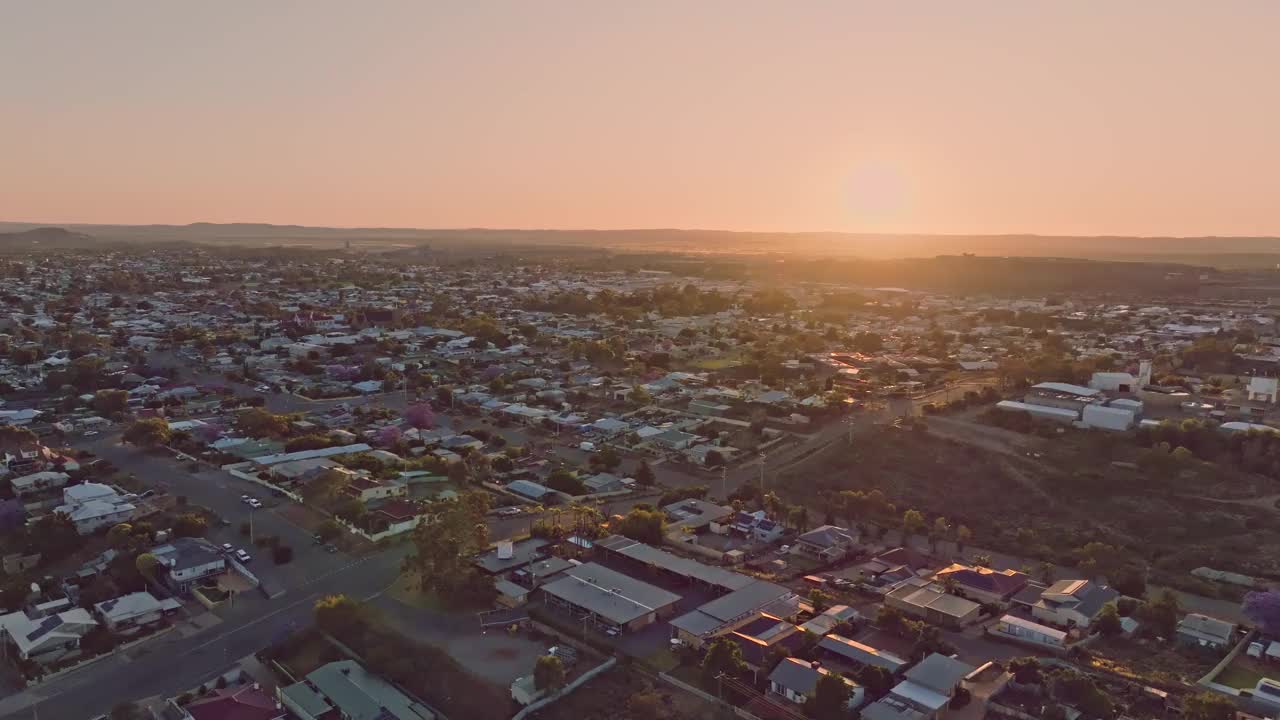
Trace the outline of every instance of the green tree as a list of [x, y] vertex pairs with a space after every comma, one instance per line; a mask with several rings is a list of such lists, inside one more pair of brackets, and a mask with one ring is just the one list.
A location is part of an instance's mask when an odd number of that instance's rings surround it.
[[963, 550], [965, 546], [969, 543], [972, 537], [972, 532], [966, 525], [959, 525], [956, 531], [956, 542], [959, 550]]
[[1236, 709], [1234, 703], [1225, 696], [1211, 691], [1202, 691], [1185, 699], [1183, 705], [1185, 720], [1233, 720], [1236, 716]]
[[639, 485], [646, 487], [651, 487], [656, 484], [656, 476], [653, 470], [646, 460], [642, 460], [635, 471], [634, 478]]
[[806, 701], [805, 706], [806, 714], [818, 720], [836, 720], [845, 716], [847, 709], [847, 705], [851, 695], [851, 689], [841, 676], [832, 672], [828, 672], [820, 675], [816, 683], [813, 696]]
[[33, 551], [41, 554], [43, 562], [56, 562], [66, 557], [81, 547], [83, 540], [74, 524], [66, 514], [61, 512], [55, 512], [43, 516], [27, 526], [26, 531], [27, 544]]
[[617, 525], [616, 532], [634, 540], [652, 545], [662, 545], [664, 536], [666, 520], [665, 515], [659, 510], [642, 505], [632, 508]]
[[342, 532], [341, 526], [336, 522], [330, 519], [326, 519], [316, 527], [316, 534], [322, 542], [329, 542], [341, 536]]
[[439, 500], [427, 505], [423, 510], [430, 520], [417, 525], [413, 534], [414, 554], [407, 557], [402, 566], [404, 570], [413, 573], [422, 592], [433, 594], [447, 603], [461, 605], [477, 605], [492, 601], [495, 593], [492, 577], [483, 574], [471, 563], [472, 558], [489, 547], [489, 539], [486, 515], [488, 508], [487, 495], [469, 490], [458, 496], [456, 500]]
[[561, 659], [554, 655], [545, 655], [539, 657], [535, 663], [534, 672], [535, 687], [540, 690], [554, 690], [562, 686], [565, 680], [565, 670]]
[[123, 390], [104, 389], [96, 391], [92, 406], [95, 411], [105, 414], [119, 414], [127, 411], [128, 393]]
[[280, 437], [286, 436], [289, 431], [289, 418], [284, 415], [275, 414], [262, 408], [251, 408], [237, 415], [235, 427], [245, 434], [253, 438]]
[[170, 442], [171, 436], [167, 421], [158, 417], [142, 418], [134, 422], [126, 429], [122, 436], [124, 441], [137, 446], [146, 447], [155, 447], [166, 445]]
[[919, 510], [910, 509], [904, 512], [902, 519], [902, 527], [904, 535], [908, 537], [919, 533], [925, 526], [925, 522], [923, 514]]
[[135, 562], [135, 566], [139, 574], [144, 578], [155, 583], [158, 580], [157, 571], [160, 565], [159, 559], [154, 555], [150, 553], [144, 553], [137, 556]]
[[725, 637], [721, 637], [710, 644], [701, 664], [701, 680], [705, 688], [715, 688], [716, 679], [722, 674], [737, 676], [743, 673], [747, 667], [740, 648], [736, 643]]
[[203, 537], [207, 530], [207, 520], [199, 514], [191, 513], [186, 513], [177, 517], [173, 525], [173, 532], [176, 537]]
[[345, 595], [337, 594], [324, 597], [316, 601], [313, 610], [314, 617], [317, 627], [339, 638], [350, 637], [355, 630], [363, 627], [366, 623], [361, 605]]
[[1117, 636], [1123, 633], [1123, 629], [1118, 609], [1115, 603], [1109, 601], [1102, 609], [1095, 622], [1094, 629], [1103, 636], [1112, 637]]

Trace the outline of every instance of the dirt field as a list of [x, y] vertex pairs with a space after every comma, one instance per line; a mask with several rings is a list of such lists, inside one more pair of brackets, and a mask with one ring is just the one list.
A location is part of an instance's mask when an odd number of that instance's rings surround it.
[[972, 544], [1020, 556], [1073, 565], [1072, 551], [1094, 541], [1115, 545], [1133, 564], [1152, 566], [1152, 580], [1188, 579], [1187, 571], [1201, 565], [1263, 577], [1280, 577], [1280, 538], [1275, 510], [1248, 498], [1265, 498], [1280, 491], [1275, 481], [1196, 461], [1159, 476], [1112, 462], [1133, 463], [1140, 450], [1125, 436], [1069, 431], [1052, 438], [1032, 437], [949, 418], [928, 418], [928, 432], [886, 427], [864, 432], [852, 446], [836, 444], [783, 473], [780, 484], [785, 495], [824, 513], [832, 507], [825, 495], [837, 490], [881, 490], [896, 507], [896, 518], [909, 507], [923, 511], [930, 522], [937, 514], [947, 517], [953, 527], [962, 524], [973, 530]]

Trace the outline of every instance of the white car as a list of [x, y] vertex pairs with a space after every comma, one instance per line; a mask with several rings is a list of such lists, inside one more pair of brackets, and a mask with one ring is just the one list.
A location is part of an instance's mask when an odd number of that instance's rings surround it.
[[247, 494], [242, 494], [241, 501], [246, 504], [249, 504], [254, 498]]
[[506, 517], [520, 514], [523, 511], [518, 507], [512, 506], [510, 507], [505, 507], [501, 508], [496, 511], [497, 515]]
[[255, 498], [251, 498], [248, 503], [251, 508], [258, 509], [262, 508], [263, 506], [261, 502]]
[[247, 563], [251, 561], [251, 556], [246, 552], [242, 549], [235, 550], [235, 555], [236, 559], [242, 563]]
[[222, 543], [221, 548], [224, 552], [229, 554], [234, 552], [233, 546], [229, 543]]
[[256, 386], [255, 391], [261, 393], [267, 393], [271, 392], [271, 388], [265, 385], [261, 385], [257, 387]]
[[93, 437], [99, 435], [99, 431], [93, 430], [84, 432], [84, 437]]

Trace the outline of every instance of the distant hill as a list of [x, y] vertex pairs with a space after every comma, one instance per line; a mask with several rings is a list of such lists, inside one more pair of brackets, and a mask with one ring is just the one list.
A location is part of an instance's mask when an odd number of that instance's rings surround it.
[[33, 229], [0, 233], [0, 249], [78, 248], [93, 247], [96, 243], [95, 238], [89, 234], [72, 231], [59, 227], [39, 227]]
[[[191, 242], [215, 244], [339, 247], [346, 243], [374, 249], [412, 246], [428, 243], [434, 246], [503, 247], [539, 245], [602, 248], [631, 251], [659, 251], [700, 253], [771, 254], [807, 257], [859, 257], [873, 259], [913, 258], [968, 254], [993, 256], [1068, 257], [1096, 259], [1186, 262], [1200, 264], [1263, 267], [1280, 263], [1280, 237], [1142, 237], [1096, 236], [871, 234], [824, 232], [797, 232], [785, 233], [674, 229], [625, 229], [621, 230], [340, 228], [248, 223], [199, 223], [185, 225], [67, 225], [73, 231], [89, 234], [102, 243], [133, 242]], [[0, 231], [44, 230], [33, 224], [0, 223]]]

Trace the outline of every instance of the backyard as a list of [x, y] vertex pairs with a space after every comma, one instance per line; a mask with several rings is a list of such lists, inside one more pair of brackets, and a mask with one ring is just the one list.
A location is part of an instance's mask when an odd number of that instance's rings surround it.
[[1258, 660], [1247, 656], [1243, 653], [1214, 678], [1214, 682], [1234, 688], [1251, 690], [1256, 687], [1258, 681], [1265, 677], [1280, 678], [1280, 674], [1274, 666], [1270, 666]]

